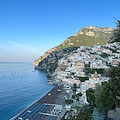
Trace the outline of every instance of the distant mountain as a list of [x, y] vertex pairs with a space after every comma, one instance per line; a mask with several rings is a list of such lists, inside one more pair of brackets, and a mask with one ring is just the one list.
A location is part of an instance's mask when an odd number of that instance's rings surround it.
[[84, 27], [75, 34], [74, 35], [67, 38], [64, 42], [57, 46], [51, 49], [46, 52], [45, 53], [44, 55], [40, 57], [36, 60], [34, 61], [34, 65], [37, 66], [41, 65], [40, 64], [40, 62], [41, 62], [46, 58], [53, 52], [59, 50], [67, 48], [77, 47], [84, 46], [93, 46], [94, 44], [98, 44], [103, 45], [107, 43], [109, 41], [113, 34], [114, 28], [108, 27], [96, 27], [89, 25], [91, 26], [89, 26], [86, 28]]

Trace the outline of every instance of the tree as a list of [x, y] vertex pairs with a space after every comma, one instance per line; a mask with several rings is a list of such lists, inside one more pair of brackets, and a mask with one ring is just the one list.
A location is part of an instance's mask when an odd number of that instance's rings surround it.
[[81, 95], [83, 94], [80, 93], [76, 94], [76, 99], [79, 100], [79, 97], [83, 96]]
[[77, 92], [76, 91], [77, 85], [75, 84], [73, 84], [73, 91]]
[[52, 64], [51, 65], [49, 69], [49, 71], [52, 75], [54, 73], [56, 68], [58, 67], [58, 63], [56, 62]]
[[110, 56], [106, 53], [102, 53], [100, 56], [104, 58], [108, 58], [106, 57]]
[[86, 82], [84, 81], [89, 80], [89, 78], [87, 77], [79, 77], [79, 80], [82, 82]]
[[77, 96], [82, 96], [82, 94], [80, 93], [78, 93]]
[[77, 88], [77, 85], [75, 84], [73, 84], [73, 88]]
[[117, 26], [117, 28], [115, 30], [113, 36], [114, 34], [114, 41], [116, 42], [120, 42], [120, 21], [118, 19], [116, 24]]
[[78, 115], [72, 117], [71, 120], [93, 120], [92, 117], [93, 108], [92, 108], [88, 106], [84, 106], [84, 108], [79, 111]]
[[110, 83], [110, 90], [111, 88], [110, 94], [116, 106], [116, 107], [120, 107], [120, 63], [117, 67], [113, 67], [108, 71], [108, 75], [110, 78], [109, 83], [110, 81], [109, 85]]
[[70, 98], [75, 99], [75, 95], [71, 95], [73, 96]]
[[102, 83], [102, 85], [97, 87], [97, 89], [95, 91], [95, 103], [98, 110], [100, 112], [104, 113], [106, 116], [107, 119], [107, 114], [110, 109], [114, 109], [116, 107], [120, 107], [120, 65], [119, 63], [118, 67], [114, 67], [110, 68], [109, 72], [108, 70], [108, 75], [110, 78], [111, 79], [107, 82]]
[[112, 99], [111, 100], [110, 91], [110, 87], [109, 83], [107, 83], [103, 86], [99, 86], [95, 91], [95, 103], [98, 110], [100, 112], [106, 115], [106, 119], [107, 117], [107, 115], [108, 111], [114, 107], [114, 103]]
[[66, 105], [73, 103], [73, 100], [65, 100], [65, 104], [68, 104]]
[[94, 90], [91, 88], [89, 88], [86, 92], [87, 100], [90, 104], [95, 106], [95, 101]]

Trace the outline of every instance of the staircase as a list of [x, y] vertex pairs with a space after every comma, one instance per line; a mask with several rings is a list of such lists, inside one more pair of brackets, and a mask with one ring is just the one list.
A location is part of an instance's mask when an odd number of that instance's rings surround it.
[[93, 119], [94, 120], [104, 120], [105, 116], [98, 112], [99, 111], [95, 108], [94, 107], [92, 115]]

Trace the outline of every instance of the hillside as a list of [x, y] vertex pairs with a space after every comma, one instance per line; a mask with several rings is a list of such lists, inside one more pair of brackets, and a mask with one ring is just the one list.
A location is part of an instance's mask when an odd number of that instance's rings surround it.
[[74, 35], [69, 37], [61, 44], [56, 47], [57, 49], [61, 49], [69, 47], [73, 47], [86, 46], [91, 46], [98, 43], [98, 44], [103, 45], [107, 43], [112, 36], [113, 34], [113, 30], [115, 29], [108, 27], [109, 28], [105, 27], [100, 27], [88, 26], [87, 28], [83, 28], [80, 30]]
[[39, 63], [37, 67], [34, 68], [42, 70], [47, 70], [47, 74], [50, 76], [54, 71], [57, 67], [58, 60], [63, 57], [65, 56], [63, 55], [67, 55], [71, 53], [69, 52], [71, 52], [78, 49], [78, 47], [71, 47], [67, 48], [54, 51], [51, 53], [45, 58], [40, 62]]
[[69, 37], [61, 44], [53, 48], [48, 51], [42, 56], [38, 58], [38, 59], [34, 61], [34, 65], [37, 66], [39, 67], [37, 68], [42, 68], [40, 67], [38, 66], [42, 64], [39, 63], [41, 62], [46, 58], [53, 52], [59, 50], [67, 48], [75, 47], [86, 46], [93, 46], [94, 44], [98, 44], [103, 45], [107, 43], [109, 41], [113, 34], [114, 28], [108, 27], [99, 27], [89, 26], [86, 28], [84, 27], [75, 34], [74, 35]]

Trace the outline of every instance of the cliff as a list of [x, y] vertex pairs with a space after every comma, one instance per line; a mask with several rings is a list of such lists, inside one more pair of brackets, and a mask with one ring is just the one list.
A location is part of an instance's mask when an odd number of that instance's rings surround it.
[[67, 48], [54, 51], [51, 51], [53, 52], [46, 54], [49, 56], [46, 57], [38, 63], [38, 65], [34, 68], [42, 70], [47, 70], [47, 72], [48, 76], [52, 76], [51, 75], [57, 67], [58, 60], [68, 54], [74, 50], [78, 49], [78, 47], [70, 47], [72, 48]]

